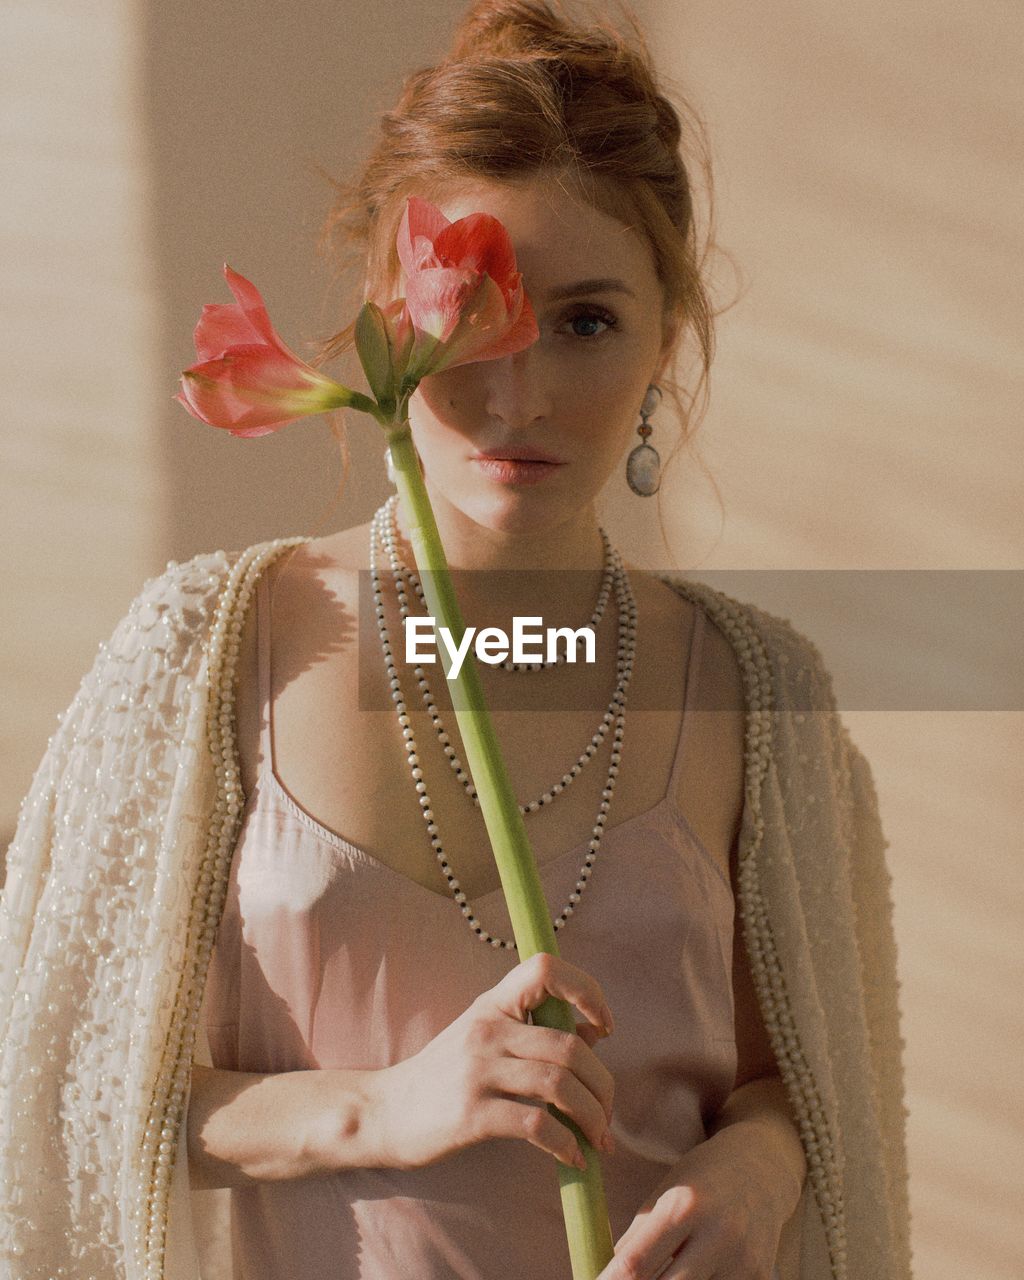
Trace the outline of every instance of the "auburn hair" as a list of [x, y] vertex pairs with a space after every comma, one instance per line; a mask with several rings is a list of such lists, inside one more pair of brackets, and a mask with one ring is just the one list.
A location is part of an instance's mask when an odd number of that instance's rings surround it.
[[[675, 402], [683, 430], [679, 444], [691, 437], [706, 404], [715, 330], [704, 270], [711, 246], [711, 182], [704, 128], [694, 110], [681, 101], [675, 106], [661, 92], [650, 55], [635, 16], [622, 4], [631, 33], [623, 34], [602, 18], [575, 19], [560, 0], [477, 0], [467, 9], [441, 62], [408, 75], [396, 105], [381, 117], [379, 137], [354, 181], [334, 183], [338, 195], [321, 233], [320, 249], [337, 256], [340, 270], [363, 264], [365, 296], [384, 302], [397, 293], [399, 277], [395, 240], [408, 195], [437, 199], [448, 189], [482, 180], [515, 182], [549, 169], [570, 175], [582, 198], [642, 234], [650, 245], [663, 295], [663, 334], [676, 355], [686, 340], [698, 374], [687, 391], [670, 375], [661, 380]], [[353, 325], [320, 344], [319, 359], [329, 359], [352, 345]], [[700, 192], [705, 212], [703, 232], [698, 223], [692, 174], [701, 180]]]

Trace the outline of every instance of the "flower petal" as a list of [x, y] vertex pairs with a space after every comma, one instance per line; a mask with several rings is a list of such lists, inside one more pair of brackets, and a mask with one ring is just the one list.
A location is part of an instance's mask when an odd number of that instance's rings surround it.
[[506, 294], [510, 283], [517, 274], [514, 250], [506, 229], [499, 220], [488, 214], [480, 212], [472, 214], [447, 225], [435, 239], [434, 248], [442, 266], [470, 269], [490, 275]]
[[231, 346], [251, 344], [262, 339], [240, 306], [236, 304], [206, 304], [194, 331], [194, 340], [197, 357], [201, 360], [212, 360]]
[[514, 321], [488, 345], [459, 363], [467, 363], [495, 359], [521, 351], [533, 344], [539, 337], [539, 330], [532, 306], [526, 294], [522, 291], [519, 313]]
[[435, 372], [482, 358], [480, 353], [500, 342], [508, 328], [508, 314], [502, 291], [491, 277], [485, 275], [480, 278], [478, 285], [461, 310], [457, 324], [430, 363], [430, 371]]
[[409, 196], [397, 236], [396, 246], [400, 262], [406, 275], [410, 276], [420, 269], [420, 263], [423, 258], [424, 246], [419, 242], [425, 239], [432, 244], [450, 223], [436, 206], [416, 196]]
[[[396, 372], [404, 389], [433, 372], [464, 363], [495, 358], [524, 349], [539, 337], [535, 315], [526, 297], [511, 241], [505, 226], [490, 214], [474, 213], [452, 222], [428, 202], [412, 195], [407, 202], [396, 242], [405, 275], [405, 308], [416, 334], [402, 377], [402, 363], [396, 359]], [[400, 300], [382, 309], [390, 323], [397, 323], [404, 314]]]
[[405, 297], [394, 300], [382, 309], [388, 328], [395, 362], [396, 380], [400, 378], [406, 367], [415, 339], [415, 331]]
[[475, 271], [440, 268], [432, 268], [416, 272], [407, 279], [406, 302], [414, 328], [442, 342], [446, 341], [458, 323], [462, 312], [480, 285], [480, 277]]
[[297, 377], [294, 363], [272, 348], [255, 344], [244, 347], [235, 347], [213, 360], [197, 364], [184, 371], [182, 377], [183, 403], [198, 417], [211, 425], [231, 430], [239, 426], [279, 426], [303, 416], [323, 412], [343, 404], [350, 395], [346, 389], [311, 369]]
[[232, 269], [226, 262], [223, 266], [223, 272], [229, 287], [239, 306], [254, 330], [263, 341], [271, 345], [277, 345], [280, 341], [272, 325], [264, 302], [260, 293], [251, 282]]
[[223, 269], [226, 280], [245, 316], [261, 340], [274, 347], [283, 355], [307, 369], [312, 368], [286, 345], [273, 326], [261, 295], [251, 282], [232, 269], [225, 263]]
[[210, 425], [238, 434], [252, 435], [268, 433], [294, 419], [283, 419], [247, 404], [234, 395], [230, 386], [213, 379], [205, 379], [202, 375], [187, 371], [182, 375], [182, 389], [175, 397], [191, 414]]

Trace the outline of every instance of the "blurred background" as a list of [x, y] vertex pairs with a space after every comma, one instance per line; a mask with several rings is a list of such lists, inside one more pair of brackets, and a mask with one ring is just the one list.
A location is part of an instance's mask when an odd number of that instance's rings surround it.
[[[619, 486], [607, 495], [606, 524], [627, 555], [652, 568], [679, 567], [789, 618], [816, 641], [833, 670], [852, 734], [872, 764], [890, 846], [904, 1009], [915, 1268], [919, 1280], [1017, 1280], [1024, 1272], [1018, 1222], [1024, 1197], [1021, 990], [1024, 986], [1020, 659], [1022, 520], [1022, 165], [1024, 11], [1007, 0], [842, 3], [838, 0], [636, 0], [669, 93], [685, 92], [706, 116], [715, 167], [719, 243], [731, 254], [716, 267], [721, 299], [739, 298], [721, 318], [710, 408], [694, 454], [677, 457], [659, 495], [667, 548], [654, 510]], [[6, 838], [49, 734], [95, 653], [142, 584], [170, 559], [290, 533], [321, 533], [367, 519], [388, 491], [375, 427], [352, 416], [352, 477], [340, 502], [337, 451], [325, 422], [307, 422], [253, 444], [202, 427], [171, 401], [202, 303], [230, 299], [220, 273], [224, 260], [257, 282], [281, 333], [302, 353], [353, 313], [314, 245], [332, 196], [327, 176], [350, 173], [406, 73], [443, 52], [461, 2], [143, 4], [134, 0], [10, 0], [2, 7], [0, 301], [5, 334], [0, 382], [2, 601], [0, 833]], [[853, 696], [854, 666], [887, 672], [908, 643], [898, 617], [903, 571], [920, 571], [949, 598], [933, 619], [960, 637], [956, 663], [933, 662], [932, 697]], [[891, 587], [892, 613], [839, 607], [853, 569]], [[672, 431], [664, 409], [653, 439], [663, 450]]]

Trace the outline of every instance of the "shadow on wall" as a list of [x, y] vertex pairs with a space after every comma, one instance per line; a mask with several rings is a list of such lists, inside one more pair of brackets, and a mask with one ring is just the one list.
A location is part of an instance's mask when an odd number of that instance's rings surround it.
[[[377, 117], [395, 100], [405, 74], [441, 53], [463, 5], [444, 0], [433, 6], [386, 3], [371, 7], [306, 0], [296, 9], [266, 0], [203, 6], [160, 5], [151, 1], [144, 12], [142, 68], [154, 281], [158, 309], [155, 337], [161, 379], [156, 398], [166, 508], [162, 547], [175, 560], [218, 547], [240, 548], [259, 539], [296, 533], [323, 533], [366, 520], [388, 491], [382, 462], [383, 446], [375, 424], [361, 414], [348, 418], [352, 466], [343, 499], [335, 499], [341, 473], [338, 451], [325, 419], [308, 420], [257, 440], [242, 440], [199, 423], [172, 399], [181, 369], [194, 361], [191, 333], [204, 303], [232, 300], [220, 270], [224, 261], [256, 283], [281, 334], [300, 354], [310, 355], [312, 342], [335, 331], [354, 316], [353, 306], [314, 251], [317, 232], [332, 200], [332, 190], [315, 166], [334, 176], [347, 176], [369, 148]], [[330, 372], [362, 381], [349, 365], [338, 364]]]

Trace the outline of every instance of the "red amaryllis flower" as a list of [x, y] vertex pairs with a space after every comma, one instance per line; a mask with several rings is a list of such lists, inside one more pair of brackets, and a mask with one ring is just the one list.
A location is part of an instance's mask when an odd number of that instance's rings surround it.
[[364, 409], [373, 403], [324, 376], [292, 352], [274, 331], [261, 295], [254, 285], [225, 264], [223, 273], [236, 300], [234, 304], [206, 304], [193, 335], [199, 362], [183, 371], [181, 392], [175, 396], [192, 414], [207, 423], [243, 437], [264, 435], [299, 417], [365, 401]]
[[416, 336], [406, 373], [407, 381], [460, 364], [493, 359], [520, 351], [535, 342], [539, 335], [535, 315], [524, 289], [509, 235], [499, 220], [485, 213], [475, 213], [451, 223], [433, 204], [414, 196], [409, 198], [397, 238], [397, 250], [404, 274], [406, 309]]

